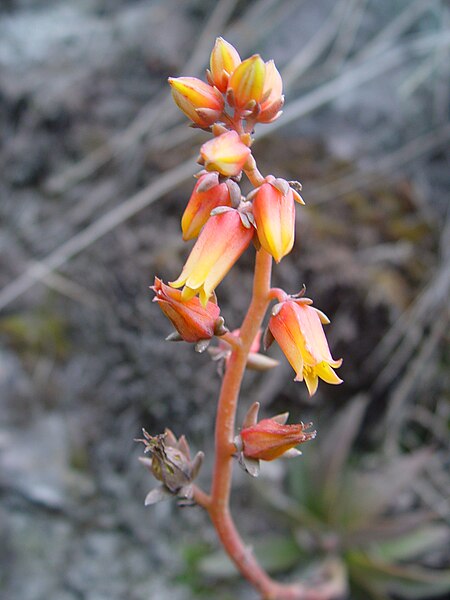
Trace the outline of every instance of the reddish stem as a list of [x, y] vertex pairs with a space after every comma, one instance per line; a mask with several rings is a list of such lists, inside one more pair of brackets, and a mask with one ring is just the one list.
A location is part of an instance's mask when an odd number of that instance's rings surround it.
[[216, 422], [216, 453], [209, 513], [224, 547], [240, 571], [255, 587], [263, 592], [271, 588], [273, 582], [257, 563], [250, 550], [245, 546], [234, 525], [229, 509], [232, 468], [232, 448], [235, 431], [235, 419], [238, 397], [250, 347], [260, 327], [268, 306], [271, 274], [272, 257], [266, 252], [262, 250], [257, 251], [252, 300], [240, 331], [241, 345], [234, 349], [228, 361], [219, 400]]
[[216, 454], [211, 495], [206, 506], [223, 546], [239, 570], [260, 593], [265, 600], [304, 600], [318, 598], [320, 596], [308, 596], [305, 588], [301, 585], [285, 586], [273, 581], [257, 562], [250, 548], [245, 545], [238, 532], [231, 516], [229, 506], [232, 472], [232, 456], [234, 448], [233, 440], [235, 433], [235, 417], [239, 393], [251, 344], [259, 330], [270, 300], [270, 288], [272, 257], [264, 250], [257, 251], [252, 300], [240, 331], [241, 345], [234, 349], [228, 361], [220, 395], [217, 414], [215, 438], [216, 442]]
[[247, 360], [251, 345], [260, 328], [269, 303], [274, 296], [270, 286], [272, 258], [264, 249], [257, 251], [252, 300], [240, 330], [240, 344], [234, 346], [233, 351], [228, 361], [222, 385], [218, 406], [215, 434], [216, 452], [211, 495], [207, 496], [196, 487], [194, 492], [196, 500], [207, 509], [224, 548], [241, 573], [260, 593], [263, 600], [328, 600], [336, 596], [336, 588], [341, 589], [340, 582], [329, 582], [310, 588], [301, 584], [285, 585], [276, 582], [261, 568], [249, 547], [245, 545], [237, 530], [230, 513], [230, 499], [233, 455], [235, 448], [233, 441], [235, 433], [235, 420], [238, 398]]

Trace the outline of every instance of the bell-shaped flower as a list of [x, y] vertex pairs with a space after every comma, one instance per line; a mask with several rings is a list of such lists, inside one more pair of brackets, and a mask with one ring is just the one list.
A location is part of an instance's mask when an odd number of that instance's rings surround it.
[[231, 75], [229, 79], [227, 93], [227, 98], [230, 104], [241, 109], [246, 110], [254, 108], [261, 100], [263, 96], [264, 84], [266, 67], [264, 62], [259, 55], [254, 55], [240, 63]]
[[225, 183], [219, 183], [217, 175], [210, 173], [201, 176], [195, 186], [182, 217], [181, 223], [183, 238], [186, 241], [197, 237], [205, 223], [209, 219], [211, 211], [218, 206], [232, 206], [229, 189]]
[[260, 104], [260, 111], [256, 120], [262, 123], [269, 123], [274, 121], [281, 115], [280, 111], [284, 103], [284, 97], [282, 93], [282, 79], [280, 74], [277, 69], [273, 60], [271, 60], [265, 63], [265, 74], [264, 85], [261, 103]]
[[316, 437], [316, 431], [307, 431], [313, 425], [301, 423], [289, 425], [286, 424], [289, 414], [285, 413], [266, 419], [258, 421], [259, 403], [255, 402], [247, 412], [240, 434], [234, 439], [239, 463], [250, 475], [255, 476], [259, 475], [259, 460], [271, 461], [280, 457], [292, 458], [300, 455], [302, 453], [295, 447]]
[[214, 290], [249, 245], [254, 235], [254, 228], [244, 223], [238, 210], [225, 208], [224, 211], [210, 217], [201, 232], [187, 260], [179, 277], [169, 284], [176, 289], [184, 286], [182, 292], [182, 299], [187, 300], [198, 294], [202, 305], [206, 306], [209, 299]]
[[180, 77], [178, 78], [169, 78], [168, 81], [171, 86], [173, 99], [177, 105], [186, 115], [190, 119], [197, 125], [202, 128], [206, 128], [210, 126], [218, 120], [222, 114], [224, 106], [224, 100], [222, 94], [214, 87], [194, 77]]
[[240, 56], [235, 48], [220, 36], [216, 41], [210, 57], [210, 71], [207, 72], [208, 78], [211, 84], [216, 86], [221, 92], [225, 93], [227, 89], [229, 78], [230, 76], [241, 62]]
[[220, 313], [220, 308], [213, 302], [207, 302], [206, 306], [202, 306], [198, 298], [194, 297], [188, 300], [183, 300], [181, 291], [164, 284], [161, 280], [155, 277], [154, 286], [151, 288], [156, 294], [153, 301], [157, 302], [162, 311], [165, 315], [172, 323], [177, 331], [181, 339], [187, 342], [197, 343], [202, 340], [207, 340], [213, 338], [217, 326]]
[[322, 312], [311, 306], [312, 301], [306, 298], [297, 299], [291, 298], [274, 306], [269, 323], [269, 330], [273, 337], [277, 341], [286, 357], [296, 373], [295, 382], [304, 380], [311, 396], [316, 392], [319, 378], [330, 384], [339, 384], [343, 382], [332, 369], [340, 367], [343, 359], [337, 360], [333, 359], [321, 324], [326, 324], [330, 322]]
[[203, 144], [200, 150], [201, 161], [207, 171], [216, 171], [226, 177], [238, 176], [241, 172], [251, 152], [250, 148], [241, 141], [240, 137], [236, 131], [229, 131], [214, 138]]
[[293, 249], [295, 235], [295, 204], [292, 190], [286, 181], [284, 186], [279, 184], [280, 180], [272, 178], [258, 189], [253, 201], [253, 214], [256, 224], [258, 238], [263, 248], [278, 262]]

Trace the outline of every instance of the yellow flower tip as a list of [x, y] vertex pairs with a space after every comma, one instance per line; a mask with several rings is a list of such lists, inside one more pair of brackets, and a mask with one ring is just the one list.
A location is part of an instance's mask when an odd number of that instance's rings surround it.
[[197, 125], [204, 128], [209, 126], [219, 119], [223, 111], [224, 105], [224, 101], [222, 96], [216, 88], [194, 77], [181, 77], [177, 78], [167, 78], [172, 89], [172, 95], [175, 102], [180, 109]]
[[183, 278], [183, 280], [181, 275], [177, 280], [168, 282], [169, 286], [175, 289], [177, 289], [183, 286], [185, 281], [185, 278]]
[[[195, 289], [190, 288], [189, 286], [185, 285], [181, 293], [181, 297], [183, 301], [188, 301], [192, 299], [197, 293], [197, 290]], [[206, 305], [206, 301], [203, 305], [204, 306]]]
[[228, 85], [229, 77], [241, 62], [239, 54], [233, 46], [221, 37], [217, 37], [216, 41], [210, 57], [210, 69], [209, 76], [210, 82], [218, 88], [220, 92], [225, 93]]
[[227, 95], [231, 94], [235, 106], [244, 110], [250, 103], [259, 103], [263, 96], [266, 65], [259, 55], [254, 55], [243, 61], [234, 71], [231, 75], [228, 84]]
[[304, 369], [304, 379], [310, 396], [312, 396], [316, 393], [318, 386], [318, 377], [316, 373], [315, 373], [313, 369], [307, 368], [308, 369]]
[[216, 171], [225, 176], [230, 177], [239, 175], [247, 160], [251, 152], [250, 148], [243, 143], [236, 131], [230, 131], [220, 135], [205, 143], [201, 148], [200, 152], [201, 158], [207, 171]]

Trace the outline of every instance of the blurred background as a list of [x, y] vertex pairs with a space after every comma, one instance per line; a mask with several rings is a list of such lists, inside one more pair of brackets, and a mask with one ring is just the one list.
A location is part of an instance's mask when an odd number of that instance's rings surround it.
[[[233, 508], [239, 527], [269, 570], [280, 577], [330, 576], [349, 598], [447, 598], [450, 589], [449, 360], [450, 222], [449, 202], [449, 84], [450, 10], [446, 0], [54, 0], [1, 0], [0, 5], [0, 551], [0, 596], [6, 600], [256, 599], [256, 594], [240, 581], [218, 550], [215, 534], [201, 510], [165, 503], [144, 509], [143, 499], [154, 483], [137, 459], [143, 450], [133, 441], [144, 427], [154, 435], [169, 425], [177, 435], [185, 432], [193, 449], [207, 453], [199, 482], [208, 487], [213, 453], [212, 432], [220, 377], [207, 354], [197, 355], [189, 345], [164, 342], [171, 328], [154, 303], [148, 287], [156, 274], [167, 281], [178, 275], [190, 248], [181, 240], [179, 220], [194, 183], [195, 158], [206, 134], [189, 128], [171, 101], [166, 80], [169, 75], [203, 76], [215, 38], [222, 34], [245, 57], [255, 52], [275, 61], [283, 76], [286, 96], [285, 114], [272, 126], [259, 126], [254, 150], [261, 172], [302, 181], [306, 207], [299, 207], [295, 250], [275, 270], [273, 283], [294, 294], [306, 283], [308, 296], [332, 319], [327, 331], [334, 357], [343, 357], [341, 387], [322, 385], [312, 401], [276, 348], [269, 351], [281, 364], [268, 374], [246, 375], [239, 415], [258, 399], [264, 417], [289, 410], [292, 422], [312, 420], [319, 433], [296, 461], [264, 465], [258, 481], [235, 472]], [[253, 254], [250, 250], [217, 290], [228, 327], [238, 327], [250, 297]]]

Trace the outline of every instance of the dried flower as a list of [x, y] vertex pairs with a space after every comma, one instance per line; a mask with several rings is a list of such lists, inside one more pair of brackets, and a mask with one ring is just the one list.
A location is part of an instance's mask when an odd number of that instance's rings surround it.
[[322, 325], [330, 322], [322, 312], [311, 306], [312, 300], [305, 298], [296, 299], [292, 298], [275, 306], [269, 321], [269, 330], [280, 346], [289, 362], [296, 372], [295, 380], [300, 382], [304, 379], [311, 396], [317, 391], [318, 377], [331, 384], [339, 384], [343, 381], [337, 376], [332, 367], [339, 368], [343, 360], [334, 360], [329, 349]]
[[250, 244], [254, 234], [254, 228], [244, 226], [239, 211], [231, 208], [223, 212], [210, 217], [200, 234], [187, 260], [179, 277], [169, 284], [176, 289], [184, 286], [182, 293], [182, 300], [188, 300], [199, 293], [202, 306], [206, 306], [209, 299], [215, 288], [222, 280], [237, 260]]
[[155, 276], [154, 286], [150, 287], [156, 294], [153, 301], [158, 303], [159, 307], [172, 323], [177, 331], [181, 339], [187, 342], [191, 342], [195, 343], [204, 340], [209, 339], [214, 336], [220, 313], [220, 309], [217, 304], [207, 301], [206, 306], [202, 306], [198, 298], [194, 297], [188, 300], [183, 300], [181, 291], [175, 289], [165, 284]]
[[152, 458], [140, 458], [141, 462], [148, 467], [153, 476], [163, 484], [159, 487], [150, 491], [145, 500], [145, 505], [150, 505], [172, 496], [177, 496], [184, 503], [190, 503], [193, 499], [193, 493], [192, 482], [198, 474], [203, 461], [203, 452], [198, 452], [192, 461], [189, 446], [184, 436], [177, 439], [170, 429], [166, 429], [164, 434], [152, 436], [143, 428], [144, 439], [135, 440], [145, 443], [145, 454], [149, 453]]
[[241, 141], [240, 137], [236, 131], [229, 131], [214, 138], [203, 144], [200, 150], [200, 155], [202, 163], [207, 171], [216, 171], [222, 175], [228, 177], [239, 176], [251, 152], [249, 147]]
[[168, 81], [171, 86], [173, 99], [177, 105], [186, 115], [190, 119], [197, 125], [202, 128], [207, 128], [219, 119], [223, 111], [224, 105], [224, 98], [216, 88], [194, 77], [180, 77], [178, 78], [169, 78]]

